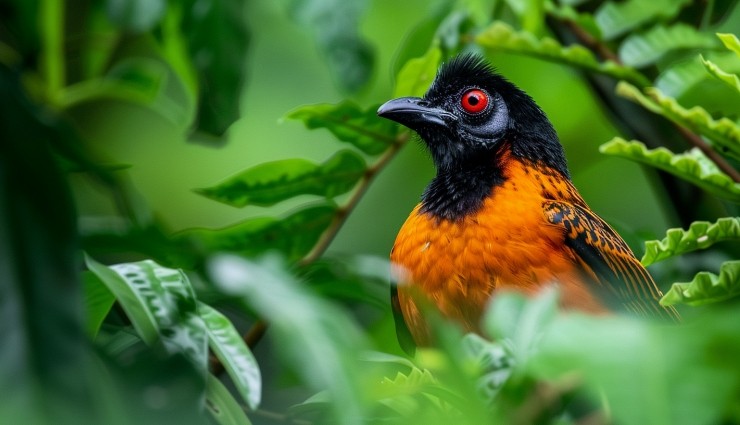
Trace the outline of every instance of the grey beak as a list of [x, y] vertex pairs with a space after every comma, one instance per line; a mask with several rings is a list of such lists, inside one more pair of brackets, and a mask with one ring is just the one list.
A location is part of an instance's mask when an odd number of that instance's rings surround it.
[[433, 124], [446, 127], [452, 122], [457, 120], [456, 116], [444, 110], [427, 106], [423, 99], [412, 97], [403, 97], [401, 98], [393, 99], [381, 105], [377, 112], [378, 116], [392, 120], [404, 125], [412, 129], [415, 129], [423, 125]]

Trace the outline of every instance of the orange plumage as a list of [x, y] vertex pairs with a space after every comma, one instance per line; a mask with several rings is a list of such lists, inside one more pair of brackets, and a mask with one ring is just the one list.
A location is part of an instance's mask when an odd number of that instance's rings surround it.
[[622, 308], [638, 313], [675, 317], [675, 311], [658, 306], [659, 289], [618, 234], [590, 210], [570, 181], [562, 150], [549, 122], [531, 99], [492, 71], [478, 59], [468, 56], [454, 60], [440, 71], [435, 82], [423, 99], [405, 98], [390, 101], [381, 107], [379, 114], [402, 123], [417, 131], [429, 148], [437, 168], [437, 175], [399, 232], [391, 256], [398, 287], [393, 290], [394, 307], [416, 343], [424, 345], [431, 341], [427, 326], [419, 305], [419, 292], [446, 317], [459, 323], [466, 331], [478, 331], [482, 313], [494, 291], [509, 288], [531, 295], [549, 283], [559, 285], [562, 307], [596, 313]]

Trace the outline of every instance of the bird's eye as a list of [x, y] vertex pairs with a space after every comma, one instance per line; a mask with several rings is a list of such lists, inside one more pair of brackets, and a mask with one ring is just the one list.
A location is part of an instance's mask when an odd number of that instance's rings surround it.
[[462, 95], [461, 100], [461, 105], [463, 109], [467, 112], [471, 114], [477, 114], [485, 110], [489, 102], [489, 97], [487, 93], [479, 89], [473, 89], [467, 91]]

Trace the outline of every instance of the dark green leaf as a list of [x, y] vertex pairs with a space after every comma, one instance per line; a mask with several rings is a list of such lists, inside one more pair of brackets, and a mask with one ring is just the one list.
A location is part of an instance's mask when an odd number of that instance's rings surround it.
[[723, 301], [740, 296], [740, 260], [724, 262], [720, 268], [719, 276], [709, 272], [701, 272], [696, 275], [692, 281], [688, 282], [674, 283], [671, 288], [660, 301], [661, 305], [667, 306], [682, 303], [695, 306]]
[[245, 61], [249, 36], [247, 26], [247, 18], [243, 0], [188, 0], [183, 3], [182, 31], [186, 36], [191, 59], [197, 74], [199, 90], [197, 113], [194, 131], [221, 137], [235, 120], [240, 116], [239, 107], [245, 76]]
[[691, 0], [653, 0], [649, 1], [637, 0], [627, 0], [622, 2], [608, 1], [602, 4], [595, 13], [595, 18], [597, 23], [601, 29], [605, 39], [609, 40], [617, 37], [635, 28], [658, 19], [668, 19], [676, 15]]
[[679, 228], [668, 229], [664, 239], [644, 242], [646, 246], [645, 254], [641, 260], [642, 264], [647, 266], [660, 261], [700, 249], [704, 249], [718, 242], [728, 240], [740, 240], [740, 218], [734, 217], [726, 217], [718, 219], [715, 223], [703, 221], [693, 222], [687, 230]]
[[84, 296], [87, 324], [87, 333], [91, 338], [95, 338], [106, 316], [107, 316], [115, 301], [115, 297], [100, 279], [93, 273], [88, 271], [83, 272]]
[[311, 289], [325, 297], [351, 301], [357, 301], [383, 309], [387, 308], [389, 292], [389, 271], [391, 266], [387, 259], [368, 256], [360, 256], [351, 258], [329, 258], [325, 260], [317, 260], [302, 270], [301, 277]]
[[168, 80], [172, 77], [171, 72], [167, 66], [159, 60], [138, 57], [123, 59], [116, 63], [105, 76], [87, 80], [68, 86], [61, 90], [56, 101], [60, 108], [68, 109], [85, 103], [103, 100], [113, 100], [131, 103], [154, 111], [173, 124], [180, 126], [187, 122], [190, 116], [190, 106], [182, 103], [178, 97], [167, 89]]
[[113, 23], [126, 30], [137, 33], [151, 30], [157, 24], [164, 14], [166, 6], [166, 0], [106, 0], [106, 10], [109, 18]]
[[337, 211], [335, 205], [323, 204], [302, 209], [281, 219], [270, 217], [262, 217], [249, 219], [235, 225], [220, 229], [194, 229], [183, 232], [181, 236], [191, 236], [202, 243], [211, 251], [229, 251], [252, 257], [260, 255], [270, 251], [278, 251], [287, 257], [291, 262], [299, 259], [311, 250], [322, 234], [335, 218]]
[[209, 345], [228, 373], [238, 390], [250, 409], [256, 409], [260, 403], [262, 383], [260, 370], [253, 355], [229, 319], [211, 307], [203, 303], [199, 303], [199, 314], [205, 323], [209, 341]]
[[233, 176], [213, 187], [195, 190], [196, 192], [215, 200], [237, 207], [249, 205], [269, 206], [302, 194], [309, 194], [332, 198], [351, 190], [366, 172], [366, 165], [363, 158], [349, 150], [340, 150], [321, 165], [302, 159], [292, 159], [263, 163]]
[[252, 425], [244, 412], [242, 408], [229, 391], [217, 378], [209, 374], [206, 385], [206, 396], [208, 409], [216, 423], [220, 425]]
[[187, 277], [182, 271], [163, 267], [150, 260], [133, 263], [125, 263], [107, 267], [87, 257], [86, 262], [90, 270], [95, 273], [115, 296], [139, 334], [148, 345], [161, 343], [169, 353], [181, 353], [190, 359], [194, 366], [200, 368], [205, 372], [207, 361], [207, 340], [204, 322], [197, 313], [195, 295]]
[[374, 155], [381, 153], [394, 143], [397, 132], [397, 126], [391, 121], [379, 118], [376, 113], [378, 107], [373, 107], [363, 110], [349, 100], [338, 104], [320, 104], [303, 106], [287, 114], [286, 118], [302, 121], [308, 129], [326, 128], [337, 138], [343, 142], [349, 143], [367, 154]]
[[73, 136], [61, 130], [55, 118], [42, 115], [23, 93], [20, 76], [0, 64], [0, 339], [2, 346], [0, 359], [0, 419], [16, 423], [42, 424], [61, 423], [101, 423], [98, 409], [91, 409], [86, 416], [80, 415], [80, 406], [94, 406], [95, 386], [89, 373], [91, 350], [84, 333], [83, 304], [80, 288], [80, 263], [75, 210], [66, 176], [60, 172], [52, 154], [52, 147]]
[[681, 49], [707, 49], [719, 47], [718, 39], [710, 34], [701, 32], [686, 24], [679, 23], [671, 26], [658, 25], [644, 32], [628, 36], [619, 48], [619, 56], [625, 65], [637, 67], [642, 67], [653, 64], [670, 52]]
[[238, 257], [223, 255], [215, 258], [208, 267], [213, 280], [225, 293], [239, 297], [268, 322], [280, 355], [302, 378], [304, 383], [315, 391], [326, 390], [331, 397], [333, 416], [338, 424], [363, 424], [363, 407], [360, 383], [361, 371], [358, 361], [359, 354], [367, 345], [360, 330], [346, 313], [324, 300], [312, 295], [285, 271], [285, 265], [275, 257], [267, 257], [258, 262], [248, 261]]
[[369, 80], [374, 67], [375, 57], [373, 50], [369, 43], [363, 38], [358, 30], [360, 26], [360, 18], [366, 7], [366, 0], [349, 1], [341, 0], [292, 0], [290, 4], [290, 13], [296, 21], [310, 28], [315, 34], [317, 44], [325, 56], [332, 73], [338, 80], [342, 88], [351, 92], [355, 92], [364, 87]]
[[[708, 52], [701, 56], [697, 56], [689, 60], [678, 62], [663, 71], [658, 77], [655, 82], [655, 86], [667, 95], [678, 99], [683, 97], [689, 92], [694, 91], [700, 93], [693, 97], [700, 99], [708, 92], [704, 89], [708, 82], [715, 83], [714, 78], [707, 72], [705, 67], [701, 61], [702, 57], [720, 67], [725, 71], [733, 73], [740, 73], [740, 62], [733, 53], [727, 52]], [[722, 89], [726, 88], [720, 84]]]

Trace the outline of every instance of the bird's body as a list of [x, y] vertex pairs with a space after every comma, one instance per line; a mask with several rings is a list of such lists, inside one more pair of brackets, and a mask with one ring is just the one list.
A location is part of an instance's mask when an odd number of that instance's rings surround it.
[[550, 283], [560, 287], [562, 307], [598, 313], [621, 307], [635, 312], [671, 316], [676, 314], [656, 304], [661, 292], [621, 238], [605, 222], [592, 212], [571, 183], [561, 146], [550, 123], [534, 101], [475, 57], [465, 55], [446, 64], [423, 99], [407, 98], [392, 100], [381, 107], [379, 114], [402, 123], [417, 131], [428, 147], [437, 168], [437, 174], [398, 234], [391, 255], [398, 287], [393, 289], [393, 301], [402, 325], [408, 328], [416, 344], [427, 345], [430, 341], [427, 324], [419, 304], [419, 293], [446, 317], [460, 323], [466, 331], [478, 331], [481, 316], [494, 290], [511, 289], [531, 295]]

